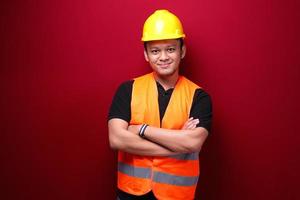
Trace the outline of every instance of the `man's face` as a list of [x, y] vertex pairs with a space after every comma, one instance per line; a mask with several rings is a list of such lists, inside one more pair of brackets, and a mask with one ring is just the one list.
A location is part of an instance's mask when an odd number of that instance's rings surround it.
[[152, 68], [155, 73], [159, 76], [164, 77], [168, 77], [178, 73], [180, 61], [184, 56], [185, 54], [185, 47], [184, 45], [181, 49], [180, 45], [180, 41], [176, 39], [172, 39], [168, 40], [163, 40], [153, 41], [147, 42], [147, 47], [146, 45], [147, 51], [144, 52], [144, 53], [146, 61], [148, 61]]

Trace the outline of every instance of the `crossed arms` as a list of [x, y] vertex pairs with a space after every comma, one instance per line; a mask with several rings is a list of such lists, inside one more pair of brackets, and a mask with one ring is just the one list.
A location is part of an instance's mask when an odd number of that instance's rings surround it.
[[167, 156], [174, 155], [182, 153], [188, 153], [200, 151], [203, 144], [208, 135], [208, 131], [204, 128], [200, 127], [196, 127], [200, 120], [191, 118], [185, 123], [181, 130], [174, 130], [152, 127], [148, 126], [145, 132], [145, 138], [141, 138], [138, 134], [141, 125], [129, 125], [126, 121], [117, 118], [113, 118], [108, 121], [109, 140], [111, 148], [138, 155], [155, 156]]

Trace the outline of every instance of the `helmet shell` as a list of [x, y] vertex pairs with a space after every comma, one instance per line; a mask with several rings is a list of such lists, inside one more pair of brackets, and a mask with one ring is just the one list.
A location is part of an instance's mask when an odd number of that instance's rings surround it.
[[159, 40], [170, 39], [185, 38], [185, 34], [184, 34], [182, 25], [180, 21], [177, 16], [167, 10], [156, 10], [153, 14], [148, 17], [144, 24], [143, 31], [143, 35], [141, 40], [145, 42], [148, 41]]

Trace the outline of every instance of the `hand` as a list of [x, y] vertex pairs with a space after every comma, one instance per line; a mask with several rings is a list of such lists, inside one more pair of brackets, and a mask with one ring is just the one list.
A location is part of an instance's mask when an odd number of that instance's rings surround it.
[[188, 119], [185, 123], [181, 129], [184, 130], [191, 130], [195, 128], [196, 128], [197, 124], [201, 123], [200, 122], [199, 119], [195, 119], [192, 117]]
[[129, 131], [137, 135], [139, 134], [139, 131], [142, 125], [129, 125], [127, 129]]

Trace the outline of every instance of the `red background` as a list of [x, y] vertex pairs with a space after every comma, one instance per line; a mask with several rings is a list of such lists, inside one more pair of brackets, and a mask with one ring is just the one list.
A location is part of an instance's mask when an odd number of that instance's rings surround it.
[[24, 200], [49, 199], [74, 199], [78, 200], [115, 199], [116, 153], [109, 149], [106, 119], [108, 110], [113, 94], [120, 83], [150, 70], [143, 57], [143, 47], [140, 41], [142, 24], [148, 15], [158, 8], [166, 8], [175, 13], [181, 18], [187, 35], [186, 42], [188, 51], [182, 66], [184, 75], [201, 85], [212, 96], [214, 108], [214, 117], [212, 133], [201, 152], [202, 172], [196, 196], [206, 200], [259, 199], [299, 199], [299, 132], [297, 126], [299, 122], [300, 43], [299, 12], [299, 1], [259, 0], [148, 1], [132, 0], [124, 1], [68, 0], [18, 1], [1, 1], [1, 133], [0, 137], [1, 167], [0, 176], [1, 190], [1, 199], [20, 199]]

